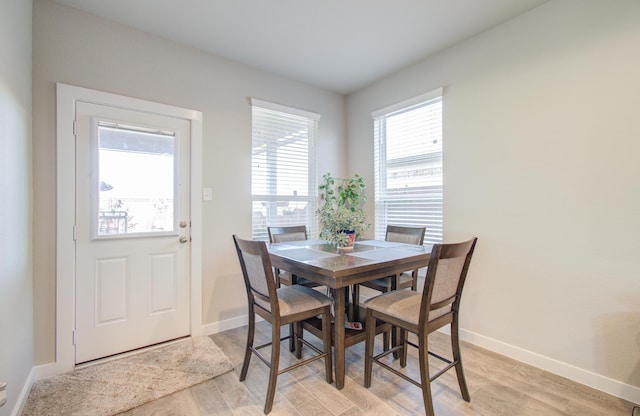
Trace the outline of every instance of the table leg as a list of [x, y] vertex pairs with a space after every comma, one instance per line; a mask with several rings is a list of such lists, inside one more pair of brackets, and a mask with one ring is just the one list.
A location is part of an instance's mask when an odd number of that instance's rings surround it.
[[335, 372], [336, 388], [341, 389], [344, 387], [345, 373], [345, 315], [345, 291], [340, 289], [335, 291], [335, 300], [334, 335], [334, 358]]

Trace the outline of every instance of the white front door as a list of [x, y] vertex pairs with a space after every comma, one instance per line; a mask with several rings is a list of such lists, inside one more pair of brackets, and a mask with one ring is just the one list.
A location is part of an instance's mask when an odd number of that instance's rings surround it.
[[74, 335], [76, 364], [189, 335], [189, 252], [190, 242], [189, 193], [189, 120], [82, 102], [76, 102], [76, 238], [75, 327]]

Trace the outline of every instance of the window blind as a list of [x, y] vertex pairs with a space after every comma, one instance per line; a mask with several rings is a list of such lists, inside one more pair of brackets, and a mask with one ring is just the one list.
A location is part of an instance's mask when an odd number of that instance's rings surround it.
[[431, 244], [441, 242], [443, 233], [442, 219], [443, 211], [442, 115], [442, 96], [441, 89], [374, 113], [375, 214], [375, 239], [384, 239], [387, 225], [426, 226], [425, 243]]
[[318, 114], [253, 99], [252, 104], [252, 234], [253, 240], [268, 240], [267, 226], [280, 226], [306, 225], [310, 239], [317, 236], [316, 202], [315, 145], [319, 118]]

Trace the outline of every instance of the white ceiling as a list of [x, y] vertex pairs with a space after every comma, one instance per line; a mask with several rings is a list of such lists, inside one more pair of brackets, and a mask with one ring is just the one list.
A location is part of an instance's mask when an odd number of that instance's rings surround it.
[[425, 57], [506, 21], [544, 3], [549, 0], [257, 0], [54, 0], [58, 3], [70, 6], [239, 62], [287, 77], [341, 93], [348, 94]]

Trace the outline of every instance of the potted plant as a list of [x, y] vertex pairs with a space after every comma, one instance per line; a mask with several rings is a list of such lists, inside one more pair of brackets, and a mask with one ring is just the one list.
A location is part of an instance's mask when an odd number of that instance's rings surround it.
[[369, 228], [362, 206], [366, 200], [364, 179], [357, 174], [350, 178], [334, 178], [330, 172], [323, 176], [323, 183], [319, 186], [321, 206], [317, 211], [321, 225], [320, 237], [339, 247], [352, 247], [356, 237]]

